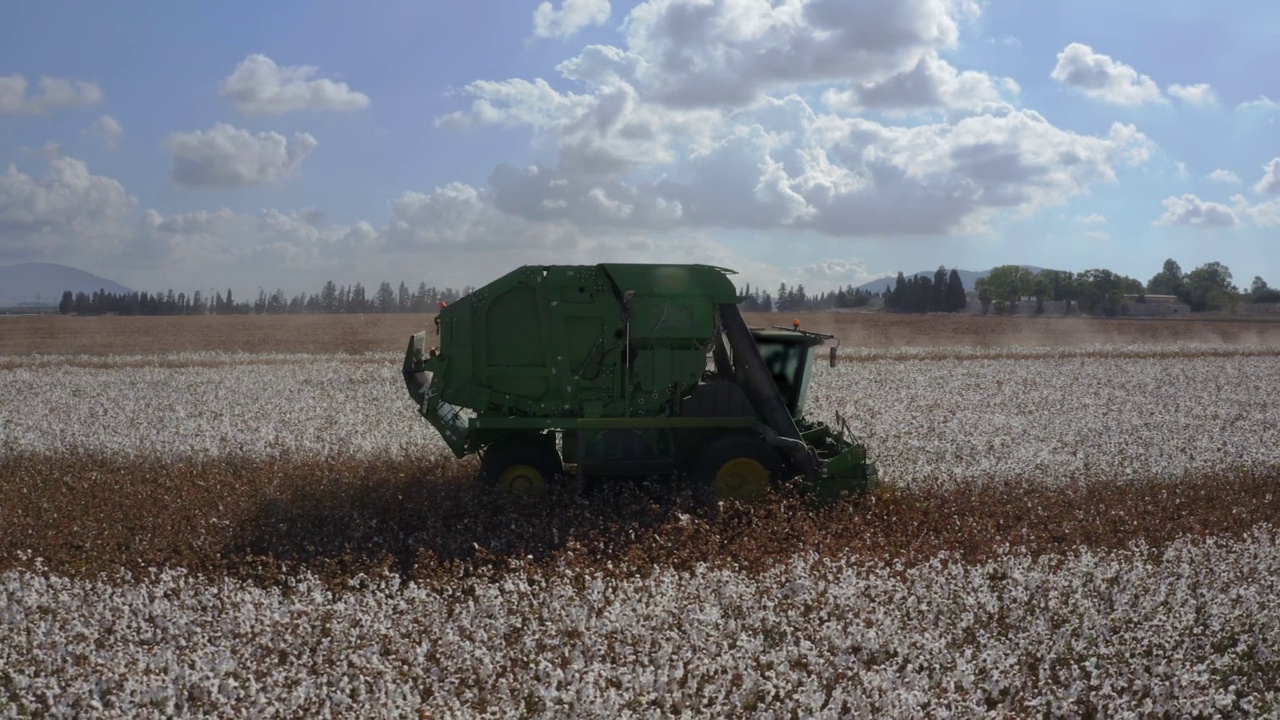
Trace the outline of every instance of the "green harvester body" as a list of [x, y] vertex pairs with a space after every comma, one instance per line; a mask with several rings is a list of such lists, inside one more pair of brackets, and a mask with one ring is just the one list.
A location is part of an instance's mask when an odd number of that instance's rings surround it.
[[[743, 466], [706, 453], [754, 456], [774, 481], [799, 477], [822, 495], [865, 492], [875, 482], [876, 470], [842, 419], [837, 429], [802, 417], [816, 347], [832, 336], [784, 328], [748, 328], [738, 310], [736, 291], [726, 269], [703, 265], [603, 264], [520, 267], [441, 309], [435, 321], [438, 347], [428, 330], [411, 336], [403, 367], [407, 389], [420, 413], [432, 424], [458, 458], [475, 453], [500, 465], [486, 470], [492, 480], [512, 474], [508, 467], [542, 466], [559, 475], [571, 464], [577, 477], [595, 479], [623, 476], [681, 476]], [[539, 455], [526, 461], [520, 453]]]

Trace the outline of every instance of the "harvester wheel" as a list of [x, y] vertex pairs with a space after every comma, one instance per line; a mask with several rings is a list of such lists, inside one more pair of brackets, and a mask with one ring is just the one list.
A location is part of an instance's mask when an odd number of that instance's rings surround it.
[[513, 496], [534, 496], [542, 494], [550, 483], [554, 482], [563, 472], [563, 464], [552, 440], [546, 436], [526, 436], [502, 441], [488, 448], [482, 457], [479, 478], [485, 487], [502, 495]]
[[783, 469], [784, 464], [780, 455], [762, 440], [746, 435], [731, 435], [715, 441], [699, 455], [691, 475], [697, 494], [705, 501], [736, 500], [745, 501], [758, 500], [766, 494]]

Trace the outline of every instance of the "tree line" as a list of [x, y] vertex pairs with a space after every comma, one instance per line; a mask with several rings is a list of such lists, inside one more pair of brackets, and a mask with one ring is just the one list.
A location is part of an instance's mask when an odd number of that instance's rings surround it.
[[780, 284], [776, 296], [767, 291], [753, 290], [749, 284], [738, 291], [738, 300], [745, 312], [801, 312], [866, 307], [875, 298], [883, 298], [885, 310], [905, 312], [956, 312], [964, 309], [967, 304], [967, 295], [958, 271], [940, 266], [932, 277], [924, 275], [907, 278], [899, 271], [895, 286], [891, 288], [887, 286], [883, 293], [855, 288], [850, 284], [840, 289], [823, 291], [815, 295], [807, 294], [803, 283], [789, 287], [784, 283]]
[[939, 266], [932, 277], [925, 275], [917, 275], [909, 279], [900, 271], [897, 276], [893, 290], [887, 290], [883, 297], [885, 309], [891, 311], [919, 313], [934, 312], [962, 312], [967, 306], [967, 295], [961, 277], [956, 269], [952, 269], [949, 274], [945, 266]]
[[[1205, 263], [1186, 274], [1174, 259], [1166, 259], [1161, 270], [1145, 283], [1106, 269], [1091, 269], [1078, 273], [1052, 269], [1036, 271], [1017, 265], [1001, 265], [976, 282], [973, 293], [967, 292], [957, 270], [939, 266], [932, 276], [923, 274], [908, 278], [902, 273], [882, 292], [865, 291], [851, 286], [809, 294], [803, 284], [780, 284], [775, 294], [747, 285], [738, 290], [738, 302], [748, 312], [801, 312], [864, 307], [881, 297], [887, 311], [914, 313], [963, 311], [971, 294], [981, 302], [983, 312], [1013, 313], [1021, 302], [1034, 302], [1036, 312], [1043, 312], [1044, 302], [1065, 301], [1068, 307], [1085, 314], [1117, 315], [1126, 301], [1144, 302], [1146, 295], [1172, 295], [1195, 311], [1232, 310], [1243, 302], [1280, 302], [1280, 290], [1272, 289], [1257, 275], [1246, 292], [1235, 287], [1230, 269], [1218, 262]], [[63, 291], [58, 309], [61, 314], [95, 315], [110, 314], [129, 315], [285, 314], [430, 312], [471, 292], [473, 287], [439, 289], [422, 282], [412, 291], [402, 280], [397, 288], [383, 281], [371, 296], [360, 282], [340, 286], [330, 279], [317, 293], [303, 293], [290, 297], [281, 289], [268, 294], [262, 287], [253, 302], [237, 300], [230, 289], [206, 294], [199, 289], [189, 295], [176, 291], [109, 293], [101, 289], [92, 293]]]
[[1045, 301], [1064, 301], [1081, 313], [1108, 316], [1120, 314], [1123, 304], [1130, 302], [1145, 302], [1148, 295], [1172, 296], [1189, 306], [1192, 312], [1233, 310], [1242, 302], [1280, 302], [1280, 292], [1271, 290], [1261, 277], [1255, 277], [1249, 293], [1243, 292], [1234, 285], [1231, 270], [1220, 262], [1208, 262], [1186, 273], [1174, 259], [1167, 259], [1159, 272], [1146, 282], [1104, 269], [1091, 269], [1078, 273], [1049, 269], [1034, 272], [1022, 266], [1007, 265], [994, 268], [989, 275], [975, 282], [975, 290], [984, 312], [993, 311], [998, 314], [1013, 313], [1020, 302], [1034, 301], [1036, 313], [1042, 312]]
[[111, 293], [101, 289], [92, 293], [64, 291], [57, 309], [63, 314], [92, 315], [114, 314], [123, 315], [217, 315], [240, 314], [287, 314], [428, 312], [437, 309], [440, 302], [451, 303], [475, 289], [469, 286], [459, 290], [448, 287], [441, 289], [421, 283], [412, 292], [403, 280], [395, 290], [389, 282], [382, 282], [371, 296], [361, 283], [340, 286], [328, 280], [318, 293], [303, 293], [290, 297], [279, 289], [270, 294], [260, 288], [257, 298], [252, 302], [236, 300], [231, 289], [210, 294], [197, 290], [190, 294], [176, 291]]
[[1229, 269], [1220, 262], [1210, 262], [1184, 274], [1178, 263], [1168, 258], [1161, 269], [1148, 283], [1146, 288], [1149, 293], [1175, 295], [1179, 300], [1188, 304], [1193, 311], [1212, 310], [1234, 310], [1240, 303], [1280, 302], [1280, 291], [1271, 289], [1262, 277], [1255, 275], [1247, 292], [1237, 288], [1232, 282], [1233, 278]]
[[980, 301], [983, 313], [1013, 314], [1021, 303], [1032, 302], [1036, 313], [1043, 313], [1045, 302], [1062, 301], [1069, 312], [1108, 316], [1118, 315], [1126, 302], [1145, 302], [1148, 295], [1172, 296], [1195, 312], [1234, 310], [1239, 304], [1249, 302], [1280, 302], [1280, 290], [1270, 288], [1263, 278], [1255, 276], [1247, 292], [1236, 287], [1229, 267], [1219, 262], [1208, 262], [1186, 273], [1174, 259], [1166, 259], [1161, 270], [1146, 282], [1102, 268], [1089, 269], [1078, 273], [1053, 269], [1035, 270], [1019, 265], [996, 266], [987, 276], [976, 281], [972, 292], [967, 292], [958, 271], [941, 266], [930, 276], [925, 273], [907, 278], [903, 272], [881, 292], [865, 291], [851, 287], [808, 295], [802, 284], [791, 287], [781, 284], [775, 296], [747, 286], [738, 292], [744, 310], [763, 312], [815, 311], [866, 306], [875, 298], [881, 298], [886, 311], [912, 313], [965, 311], [971, 296]]
[[749, 284], [738, 290], [738, 301], [743, 311], [752, 312], [800, 312], [862, 307], [868, 305], [877, 294], [854, 288], [851, 284], [842, 289], [826, 291], [813, 295], [807, 293], [803, 284], [797, 284], [788, 288], [787, 283], [780, 283], [776, 296], [768, 291], [762, 291], [758, 288], [754, 289]]

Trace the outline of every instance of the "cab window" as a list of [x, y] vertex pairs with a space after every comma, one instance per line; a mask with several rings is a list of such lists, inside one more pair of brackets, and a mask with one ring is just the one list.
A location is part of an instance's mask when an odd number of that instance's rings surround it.
[[757, 343], [767, 370], [773, 379], [790, 412], [795, 415], [805, 385], [804, 364], [808, 354], [808, 347], [802, 344], [792, 343]]

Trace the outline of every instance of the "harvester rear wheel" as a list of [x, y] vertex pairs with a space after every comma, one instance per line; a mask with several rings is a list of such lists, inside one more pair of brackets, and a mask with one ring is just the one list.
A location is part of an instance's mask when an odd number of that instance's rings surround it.
[[784, 466], [783, 460], [777, 452], [760, 439], [745, 435], [731, 435], [715, 441], [699, 455], [691, 474], [696, 493], [705, 502], [715, 502], [723, 500], [751, 501], [763, 498], [779, 476]]
[[479, 478], [484, 487], [502, 495], [513, 496], [534, 496], [542, 494], [563, 472], [563, 464], [553, 441], [547, 436], [524, 436], [501, 441], [489, 447], [482, 457]]

